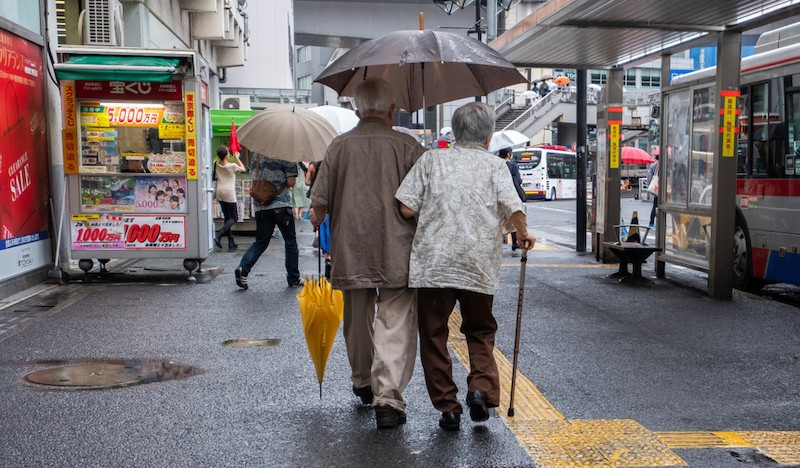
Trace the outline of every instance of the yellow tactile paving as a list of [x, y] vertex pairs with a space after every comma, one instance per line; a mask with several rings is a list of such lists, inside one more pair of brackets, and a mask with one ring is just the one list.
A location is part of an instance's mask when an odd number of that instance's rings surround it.
[[[515, 435], [519, 443], [540, 467], [604, 467], [687, 466], [685, 462], [672, 449], [707, 449], [750, 448], [758, 450], [782, 465], [800, 465], [800, 431], [722, 431], [652, 432], [635, 421], [626, 419], [608, 420], [568, 420], [557, 410], [528, 378], [521, 373], [517, 373], [517, 386], [515, 394], [515, 418], [507, 417], [512, 365], [507, 357], [496, 348], [494, 354], [500, 375], [501, 393], [500, 406], [497, 411]], [[463, 366], [470, 369], [465, 337], [460, 333], [461, 313], [457, 308], [450, 316], [450, 347]]]
[[753, 444], [735, 432], [657, 432], [656, 436], [669, 447], [673, 449], [690, 449], [713, 448], [732, 448], [741, 447], [756, 448]]
[[758, 450], [778, 463], [782, 465], [796, 465], [800, 464], [800, 431], [773, 431], [769, 432], [761, 431], [738, 431], [737, 433], [755, 445]]

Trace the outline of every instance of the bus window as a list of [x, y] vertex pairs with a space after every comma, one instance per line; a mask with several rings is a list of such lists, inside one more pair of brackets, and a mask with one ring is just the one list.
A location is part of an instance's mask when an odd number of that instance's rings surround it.
[[541, 150], [516, 150], [512, 152], [512, 160], [517, 163], [519, 170], [528, 170], [536, 168], [539, 164], [541, 160]]
[[547, 164], [548, 177], [553, 178], [560, 179], [564, 178], [564, 156], [562, 155], [552, 153], [548, 153], [546, 160]]
[[789, 107], [788, 130], [788, 140], [789, 146], [787, 154], [785, 172], [786, 176], [792, 176], [800, 173], [797, 169], [800, 164], [800, 92], [789, 93], [788, 103]]
[[749, 107], [750, 103], [747, 85], [741, 88], [741, 94], [737, 102], [738, 107], [741, 112], [739, 122], [740, 129], [738, 143], [737, 168], [737, 174], [744, 176], [749, 175], [749, 138], [750, 134], [749, 115]]
[[767, 154], [769, 138], [767, 128], [767, 122], [769, 118], [768, 82], [757, 84], [752, 86], [752, 120], [752, 139], [753, 143], [752, 152], [752, 156], [753, 164], [752, 171], [754, 175], [767, 175]]
[[768, 162], [768, 176], [774, 178], [784, 177], [785, 173], [787, 146], [787, 129], [784, 108], [784, 100], [783, 79], [776, 78], [770, 81], [770, 99], [768, 127], [769, 139]]

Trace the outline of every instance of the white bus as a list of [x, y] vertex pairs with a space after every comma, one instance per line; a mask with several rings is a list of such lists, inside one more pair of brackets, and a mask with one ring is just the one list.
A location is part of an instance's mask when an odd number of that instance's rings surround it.
[[512, 159], [518, 166], [522, 179], [522, 185], [529, 199], [539, 199], [554, 200], [562, 198], [576, 198], [577, 185], [576, 181], [577, 167], [576, 153], [568, 151], [567, 147], [554, 145], [539, 146], [517, 149], [512, 152]]

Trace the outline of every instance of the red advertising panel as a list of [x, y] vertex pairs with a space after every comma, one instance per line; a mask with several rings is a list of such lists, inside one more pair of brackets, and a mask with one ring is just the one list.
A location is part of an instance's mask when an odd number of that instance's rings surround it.
[[40, 48], [33, 44], [0, 28], [0, 251], [42, 239], [47, 237], [49, 211], [47, 203], [48, 187], [48, 177], [45, 117], [43, 95], [43, 73]]
[[175, 81], [164, 83], [136, 82], [110, 81], [75, 81], [77, 99], [113, 99], [130, 100], [183, 101], [183, 91], [181, 81]]

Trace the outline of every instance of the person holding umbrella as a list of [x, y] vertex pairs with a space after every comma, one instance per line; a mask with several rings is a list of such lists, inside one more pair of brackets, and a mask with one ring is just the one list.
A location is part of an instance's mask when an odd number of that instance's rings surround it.
[[360, 121], [356, 128], [335, 138], [328, 147], [324, 163], [319, 169], [311, 192], [312, 208], [309, 219], [318, 228], [330, 212], [332, 270], [330, 279], [334, 289], [342, 290], [344, 295], [343, 331], [352, 373], [353, 392], [366, 404], [373, 403], [378, 429], [395, 427], [406, 422], [405, 403], [402, 394], [412, 375], [417, 347], [416, 291], [408, 288], [408, 269], [415, 222], [400, 216], [394, 194], [405, 176], [426, 149], [410, 136], [392, 129], [396, 101], [394, 91], [384, 79], [366, 78], [355, 88], [354, 99]]
[[457, 398], [457, 388], [452, 378], [452, 363], [447, 347], [449, 317], [456, 303], [460, 303], [463, 321], [461, 329], [466, 337], [471, 367], [466, 401], [473, 421], [479, 422], [489, 419], [489, 408], [498, 406], [500, 394], [498, 370], [493, 355], [494, 342], [497, 324], [492, 314], [493, 296], [499, 288], [499, 276], [502, 251], [502, 227], [508, 221], [516, 228], [518, 245], [526, 250], [533, 247], [536, 239], [528, 232], [523, 203], [517, 193], [505, 162], [487, 151], [494, 127], [496, 115], [490, 106], [482, 103], [470, 103], [456, 110], [452, 120], [456, 143], [453, 148], [432, 150], [423, 155], [406, 177], [396, 193], [402, 215], [410, 219], [418, 215], [418, 224], [411, 252], [409, 270], [409, 287], [418, 288], [420, 351], [427, 388], [434, 407], [442, 413], [439, 424], [444, 430], [459, 430], [462, 407]]

